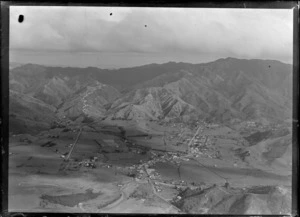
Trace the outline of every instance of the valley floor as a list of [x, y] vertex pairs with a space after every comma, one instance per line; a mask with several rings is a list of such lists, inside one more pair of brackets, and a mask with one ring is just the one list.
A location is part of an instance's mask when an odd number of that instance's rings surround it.
[[[170, 124], [155, 122], [148, 122], [116, 121], [104, 121], [99, 125], [91, 124], [82, 127], [82, 132], [67, 162], [66, 159], [79, 133], [79, 127], [59, 128], [46, 131], [34, 136], [25, 134], [11, 135], [9, 145], [9, 212], [69, 212], [114, 213], [193, 213], [274, 214], [269, 204], [275, 203], [275, 199], [267, 202], [269, 211], [262, 213], [264, 208], [255, 206], [249, 197], [257, 197], [256, 201], [264, 200], [261, 195], [291, 200], [291, 169], [281, 161], [275, 165], [260, 160], [254, 151], [249, 157], [243, 158], [240, 150], [248, 150], [242, 144], [244, 139], [237, 130], [224, 126], [209, 126], [204, 124], [193, 127], [182, 124]], [[220, 201], [213, 201], [209, 204], [203, 200], [210, 197], [211, 192], [216, 197], [222, 197], [226, 203], [231, 205], [224, 206], [223, 210], [219, 208]], [[236, 203], [246, 197], [247, 209]], [[288, 202], [286, 207], [276, 212], [289, 213], [290, 206]], [[263, 193], [256, 188], [266, 187]], [[267, 186], [276, 186], [275, 190]], [[190, 194], [186, 191], [195, 192]]]

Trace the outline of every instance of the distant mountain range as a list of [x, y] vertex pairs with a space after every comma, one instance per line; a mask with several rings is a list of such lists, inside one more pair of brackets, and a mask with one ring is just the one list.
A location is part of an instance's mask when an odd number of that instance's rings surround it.
[[10, 62], [9, 65], [9, 69], [11, 69], [24, 65], [22, 63], [12, 62]]
[[13, 123], [17, 126], [18, 121], [27, 119], [36, 123], [45, 125], [49, 122], [44, 118], [49, 116], [52, 121], [64, 117], [74, 120], [81, 120], [85, 117], [96, 119], [116, 119], [179, 120], [186, 121], [197, 118], [220, 122], [225, 122], [235, 120], [255, 120], [278, 121], [290, 119], [292, 114], [292, 65], [273, 60], [250, 60], [227, 58], [212, 62], [199, 64], [179, 63], [171, 62], [163, 64], [153, 64], [130, 68], [115, 69], [111, 70], [91, 67], [86, 68], [52, 67], [30, 64], [21, 65], [10, 70], [10, 113]]

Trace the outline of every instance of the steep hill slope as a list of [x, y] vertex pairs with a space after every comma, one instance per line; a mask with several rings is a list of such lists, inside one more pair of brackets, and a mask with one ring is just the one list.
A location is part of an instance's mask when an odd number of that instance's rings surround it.
[[[242, 120], [260, 120], [267, 119], [273, 121], [281, 121], [291, 118], [292, 106], [292, 69], [291, 65], [271, 60], [248, 60], [229, 58], [208, 63], [200, 64], [177, 63], [171, 62], [163, 64], [153, 64], [137, 67], [123, 69], [107, 70], [92, 67], [82, 68], [47, 67], [29, 64], [14, 68], [10, 73], [10, 89], [31, 96], [57, 108], [61, 111], [65, 110], [68, 117], [78, 116], [82, 106], [79, 99], [87, 86], [93, 87], [95, 82], [108, 85], [121, 90], [121, 95], [114, 88], [109, 91], [95, 91], [88, 99], [89, 105], [86, 110], [93, 117], [103, 117], [128, 119], [143, 118], [155, 120], [165, 118], [171, 118], [189, 115], [196, 116], [212, 121], [223, 122], [235, 118]], [[107, 94], [112, 91], [112, 96], [108, 99], [101, 94]], [[72, 109], [67, 109], [68, 107], [79, 104]], [[113, 100], [113, 104], [109, 105]]]
[[58, 111], [58, 115], [61, 117], [65, 116], [69, 118], [74, 120], [81, 116], [95, 118], [101, 118], [105, 117], [106, 109], [105, 105], [113, 101], [119, 97], [119, 92], [114, 88], [108, 85], [102, 84], [100, 82], [96, 81], [81, 89], [74, 94], [63, 103], [59, 107]]
[[261, 141], [256, 144], [249, 147], [244, 148], [244, 151], [248, 151], [250, 154], [245, 160], [251, 165], [258, 167], [263, 167], [267, 165], [275, 170], [280, 170], [284, 169], [287, 173], [291, 173], [290, 169], [292, 164], [292, 136], [290, 133], [287, 135], [277, 137], [271, 136]]
[[192, 190], [188, 189], [181, 193], [181, 199], [175, 204], [184, 211], [191, 214], [225, 214], [223, 213], [232, 214], [246, 215], [257, 214], [289, 214], [291, 211], [291, 192], [288, 188], [277, 186], [254, 186], [244, 190], [240, 189], [234, 189], [216, 186], [201, 190]]
[[17, 133], [22, 133], [26, 132], [31, 133], [39, 132], [41, 130], [50, 128], [52, 123], [56, 120], [55, 114], [56, 108], [28, 95], [24, 94], [11, 90], [10, 89], [9, 112], [9, 126], [10, 132]]
[[[183, 102], [193, 106], [196, 113], [200, 115], [200, 118], [207, 118], [211, 121], [223, 122], [235, 118], [243, 120], [259, 120], [266, 119], [274, 121], [280, 121], [291, 117], [292, 108], [291, 87], [287, 85], [292, 82], [291, 77], [291, 69], [289, 66], [276, 61], [248, 60], [240, 60], [229, 58], [219, 60], [211, 63], [194, 65], [190, 64], [171, 63], [163, 64], [162, 67], [173, 65], [180, 68], [173, 68], [174, 71], [165, 73], [143, 83], [131, 87], [131, 92], [124, 96], [123, 100], [119, 100], [119, 106], [115, 103], [112, 111], [119, 111], [116, 107], [122, 107], [124, 111], [124, 102], [136, 104], [136, 100], [131, 102], [129, 95], [134, 95], [134, 92], [141, 92], [146, 91], [152, 87], [163, 89]], [[126, 107], [126, 114], [131, 113], [130, 109], [132, 109], [132, 113], [139, 113], [142, 118], [150, 116], [142, 113], [147, 113], [144, 108], [134, 106], [130, 107]], [[137, 94], [136, 95], [143, 98], [146, 96]], [[148, 100], [151, 98], [146, 98], [142, 100]], [[120, 115], [125, 119], [124, 115]], [[281, 81], [285, 82], [282, 85]]]
[[174, 118], [182, 116], [186, 114], [190, 114], [196, 113], [195, 108], [191, 105], [185, 102], [176, 95], [164, 88], [158, 87], [150, 87], [152, 88], [139, 89], [135, 91], [132, 91], [117, 100], [111, 105], [108, 118], [119, 119], [139, 119], [158, 120], [166, 117], [169, 118]]

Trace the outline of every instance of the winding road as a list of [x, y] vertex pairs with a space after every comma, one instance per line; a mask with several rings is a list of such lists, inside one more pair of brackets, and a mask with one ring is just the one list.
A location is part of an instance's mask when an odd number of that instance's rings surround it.
[[121, 196], [116, 200], [111, 203], [107, 204], [106, 206], [101, 208], [100, 210], [103, 211], [107, 211], [114, 208], [124, 201], [128, 199], [129, 196], [127, 194], [124, 190], [124, 188], [125, 190], [132, 181], [130, 181], [126, 183], [120, 188], [121, 194]]
[[173, 205], [169, 203], [171, 202], [168, 201], [160, 195], [157, 192], [154, 184], [150, 177], [150, 176], [147, 171], [145, 166], [144, 164], [144, 168], [143, 166], [145, 172], [147, 175], [148, 183], [150, 183], [152, 188], [153, 192], [155, 195], [156, 196], [165, 202], [165, 203], [170, 204], [170, 207], [180, 212], [182, 211]]
[[92, 94], [97, 90], [101, 89], [107, 85], [103, 84], [102, 84], [98, 82], [97, 82], [98, 86], [94, 87], [88, 87], [88, 89], [85, 93], [85, 94], [82, 98], [82, 102], [83, 104], [82, 109], [83, 113], [87, 115], [88, 117], [87, 108], [89, 106], [91, 106], [87, 104], [87, 99], [85, 98]]
[[188, 144], [188, 153], [192, 152], [191, 151], [190, 145], [191, 146], [194, 139], [195, 139], [196, 135], [198, 135], [199, 132], [202, 127], [200, 126], [202, 125], [200, 125], [192, 138]]

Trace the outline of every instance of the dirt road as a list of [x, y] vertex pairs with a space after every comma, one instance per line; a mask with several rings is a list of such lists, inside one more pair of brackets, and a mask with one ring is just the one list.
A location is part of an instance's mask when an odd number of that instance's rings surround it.
[[109, 211], [109, 210], [114, 208], [120, 204], [121, 203], [128, 199], [129, 195], [127, 195], [127, 193], [123, 190], [126, 189], [131, 182], [131, 181], [126, 183], [120, 188], [121, 194], [120, 198], [119, 198], [111, 203], [100, 209], [100, 211]]

